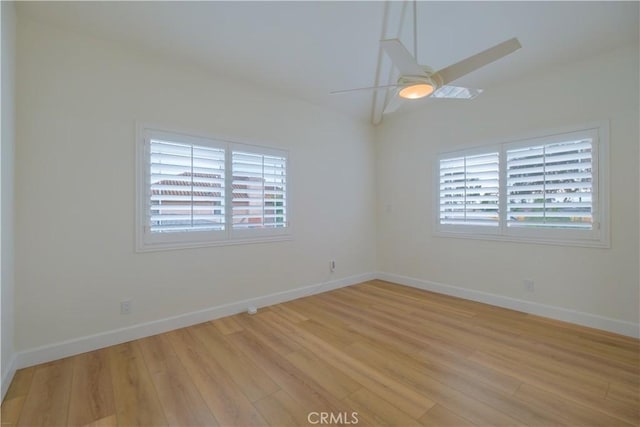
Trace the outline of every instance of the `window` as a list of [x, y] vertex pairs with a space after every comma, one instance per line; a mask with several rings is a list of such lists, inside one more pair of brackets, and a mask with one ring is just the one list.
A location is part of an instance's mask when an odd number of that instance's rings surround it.
[[259, 154], [242, 151], [234, 151], [232, 155], [233, 183], [233, 212], [232, 216], [234, 229], [281, 228], [286, 226], [286, 157]]
[[440, 224], [455, 225], [463, 224], [471, 226], [490, 227], [497, 227], [499, 223], [499, 152], [489, 152], [484, 154], [467, 155], [451, 158], [444, 158], [440, 160]]
[[281, 240], [289, 235], [287, 192], [287, 171], [288, 153], [284, 151], [140, 127], [137, 148], [138, 165], [137, 182], [137, 250], [141, 251], [226, 244]]
[[225, 226], [224, 199], [225, 149], [174, 142], [169, 138], [155, 138], [149, 139], [150, 155], [149, 187], [149, 231], [153, 233], [224, 230]]
[[443, 235], [590, 246], [608, 246], [608, 229], [606, 219], [606, 176], [603, 162], [607, 155], [608, 125], [600, 125], [544, 136], [525, 139], [470, 151], [442, 154], [438, 161], [439, 181], [438, 198], [437, 233]]

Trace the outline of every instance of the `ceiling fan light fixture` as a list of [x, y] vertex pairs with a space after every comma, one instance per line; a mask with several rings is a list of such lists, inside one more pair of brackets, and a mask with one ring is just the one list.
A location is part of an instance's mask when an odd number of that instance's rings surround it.
[[421, 82], [405, 87], [398, 93], [400, 97], [407, 99], [419, 99], [428, 96], [434, 92], [435, 86], [429, 83]]

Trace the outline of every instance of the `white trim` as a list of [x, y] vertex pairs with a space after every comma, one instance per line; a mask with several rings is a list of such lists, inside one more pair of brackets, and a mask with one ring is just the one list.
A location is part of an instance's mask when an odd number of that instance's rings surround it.
[[0, 402], [2, 402], [14, 377], [17, 370], [16, 363], [17, 359], [17, 355], [14, 354], [11, 358], [11, 361], [9, 362], [7, 371], [2, 375], [1, 383], [0, 398]]
[[[211, 136], [207, 136], [203, 133], [180, 130], [171, 130], [166, 127], [153, 125], [145, 122], [136, 122], [136, 131], [134, 147], [135, 169], [135, 228], [134, 249], [138, 253], [231, 245], [276, 242], [293, 239], [290, 158], [290, 150], [274, 147], [270, 147]], [[225, 189], [225, 225], [223, 230], [209, 231], [196, 231], [169, 233], [148, 233], [148, 175], [150, 138], [157, 138], [173, 141], [184, 141], [184, 143], [223, 149], [225, 154], [225, 169], [224, 173]], [[232, 183], [233, 179], [232, 156], [237, 151], [261, 155], [285, 157], [286, 185], [284, 204], [286, 211], [286, 227], [238, 230], [233, 228], [232, 213]]]
[[378, 279], [452, 296], [536, 315], [611, 332], [635, 338], [640, 338], [640, 324], [629, 322], [555, 306], [547, 305], [489, 293], [430, 281], [390, 273], [378, 272], [376, 275]]
[[[432, 235], [436, 237], [449, 238], [447, 237], [471, 239], [583, 247], [610, 248], [609, 199], [609, 139], [610, 133], [609, 120], [592, 122], [524, 134], [510, 138], [489, 141], [483, 144], [438, 153], [434, 162], [433, 175], [435, 191], [432, 196], [433, 204]], [[517, 147], [544, 144], [563, 140], [567, 135], [581, 135], [592, 138], [593, 178], [593, 198], [592, 206], [594, 223], [592, 230], [547, 229], [543, 227], [530, 228], [508, 227], [506, 219], [507, 208], [506, 171], [506, 154], [508, 150]], [[493, 152], [499, 150], [499, 194], [500, 218], [498, 227], [465, 225], [449, 225], [440, 223], [440, 161], [444, 159], [470, 156]]]
[[375, 279], [375, 273], [364, 273], [313, 285], [305, 286], [289, 290], [212, 307], [201, 310], [122, 328], [42, 346], [17, 353], [12, 364], [13, 370], [27, 367], [134, 340], [205, 322], [219, 318], [244, 312], [251, 306], [260, 308], [332, 290]]

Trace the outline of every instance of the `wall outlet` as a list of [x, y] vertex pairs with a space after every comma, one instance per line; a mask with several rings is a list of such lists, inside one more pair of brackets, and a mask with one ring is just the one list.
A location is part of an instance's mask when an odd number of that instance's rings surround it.
[[528, 292], [533, 292], [535, 291], [534, 282], [533, 280], [529, 279], [524, 279], [523, 282], [524, 290]]
[[336, 261], [334, 260], [330, 260], [329, 264], [330, 268], [330, 272], [335, 272], [336, 266]]
[[131, 313], [132, 305], [132, 301], [130, 300], [122, 300], [120, 304], [120, 309], [121, 315], [127, 315]]

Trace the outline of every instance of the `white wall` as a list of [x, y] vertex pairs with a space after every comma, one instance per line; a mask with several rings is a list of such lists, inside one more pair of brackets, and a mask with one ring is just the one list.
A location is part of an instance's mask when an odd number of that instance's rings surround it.
[[[423, 109], [404, 115], [386, 118], [377, 133], [378, 231], [378, 267], [380, 271], [426, 282], [433, 282], [551, 306], [638, 325], [639, 316], [638, 237], [638, 109], [639, 87], [638, 46], [631, 46], [582, 62], [568, 65], [487, 91], [481, 97], [469, 102], [433, 100]], [[596, 121], [610, 118], [610, 185], [611, 249], [581, 248], [434, 237], [431, 232], [435, 212], [433, 197], [435, 186], [432, 173], [437, 153], [480, 144], [486, 141], [500, 142], [503, 138], [558, 127]], [[525, 278], [535, 280], [535, 293], [525, 293], [522, 283]]]
[[[23, 351], [241, 300], [377, 271], [540, 303], [627, 322], [638, 322], [638, 205], [638, 79], [637, 45], [490, 90], [470, 103], [434, 99], [431, 107], [402, 116], [390, 116], [375, 130], [334, 113], [183, 64], [18, 17], [16, 141], [16, 230], [15, 349]], [[604, 119], [611, 119], [611, 249], [580, 248], [440, 238], [432, 236], [432, 170], [437, 152], [521, 133]], [[249, 142], [260, 142], [290, 150], [294, 241], [136, 254], [134, 249], [134, 141], [136, 120]], [[120, 316], [118, 303], [125, 298], [133, 298], [133, 315]], [[534, 279], [537, 291], [530, 295], [521, 288], [523, 278]], [[337, 259], [337, 273], [328, 274], [328, 259]], [[3, 222], [5, 218], [4, 139], [3, 134]], [[3, 358], [4, 354], [5, 281], [3, 277]]]
[[1, 243], [0, 252], [1, 310], [1, 351], [0, 358], [2, 382], [0, 386], [2, 397], [6, 391], [13, 374], [14, 344], [14, 214], [14, 161], [15, 127], [14, 123], [15, 63], [16, 17], [14, 3], [2, 1], [1, 6], [1, 37], [2, 41], [1, 50], [1, 97], [2, 101], [1, 108], [0, 181], [0, 222]]
[[[206, 71], [45, 25], [19, 16], [18, 54], [16, 183], [17, 187], [16, 347], [19, 351], [250, 298], [375, 271], [375, 240], [374, 151], [371, 128], [335, 113], [238, 82], [219, 78]], [[242, 141], [257, 142], [290, 150], [290, 169], [294, 241], [134, 254], [134, 141], [136, 120]], [[119, 315], [119, 301], [124, 298], [133, 298], [133, 315]], [[328, 261], [337, 260], [337, 271], [330, 275]]]

